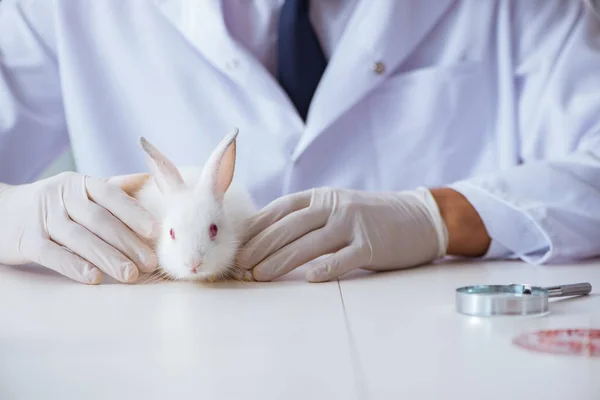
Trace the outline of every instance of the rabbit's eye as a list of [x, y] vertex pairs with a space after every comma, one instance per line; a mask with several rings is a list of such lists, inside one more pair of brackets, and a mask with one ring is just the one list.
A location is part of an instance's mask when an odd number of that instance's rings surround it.
[[209, 228], [209, 230], [210, 238], [214, 240], [218, 232], [218, 228], [217, 225], [213, 224], [211, 224]]
[[170, 233], [171, 240], [172, 238], [174, 241], [175, 237], [175, 233], [173, 229], [171, 227], [169, 234]]

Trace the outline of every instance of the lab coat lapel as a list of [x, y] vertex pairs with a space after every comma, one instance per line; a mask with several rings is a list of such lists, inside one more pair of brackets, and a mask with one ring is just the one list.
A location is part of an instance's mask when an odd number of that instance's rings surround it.
[[379, 0], [377, 1], [362, 1], [357, 6], [343, 36], [334, 52], [313, 98], [308, 117], [306, 129], [296, 149], [296, 156], [304, 151], [316, 137], [324, 131], [337, 119], [357, 103], [380, 83], [404, 61], [433, 27], [455, 0]]
[[227, 33], [222, 13], [221, 2], [217, 0], [207, 0], [203, 2], [179, 0], [154, 0], [158, 8], [167, 19], [196, 49], [200, 50], [201, 54], [219, 68], [226, 66], [228, 61], [234, 58], [234, 46]]
[[[252, 93], [273, 104], [274, 109], [284, 107], [285, 111], [292, 115], [295, 109], [293, 104], [278, 83], [266, 68], [246, 49], [230, 36], [224, 20], [222, 5], [222, 0], [187, 1], [183, 0], [154, 0], [161, 12], [174, 27], [198, 50], [200, 54], [211, 62], [217, 69], [244, 88], [247, 92]], [[294, 121], [301, 126], [302, 121], [298, 115]], [[191, 18], [192, 14], [195, 19]]]

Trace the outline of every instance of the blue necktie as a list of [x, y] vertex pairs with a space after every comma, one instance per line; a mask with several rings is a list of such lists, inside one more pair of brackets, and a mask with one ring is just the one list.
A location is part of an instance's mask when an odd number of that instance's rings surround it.
[[304, 121], [306, 118], [311, 100], [326, 67], [327, 62], [309, 18], [309, 0], [286, 0], [280, 12], [278, 34], [278, 54], [277, 79], [295, 106]]

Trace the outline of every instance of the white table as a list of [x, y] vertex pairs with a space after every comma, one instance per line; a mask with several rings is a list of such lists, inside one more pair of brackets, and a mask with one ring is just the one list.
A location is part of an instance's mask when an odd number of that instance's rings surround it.
[[[494, 399], [529, 399], [535, 396], [545, 399], [600, 399], [600, 358], [551, 355], [524, 350], [511, 344], [514, 335], [531, 330], [557, 328], [600, 328], [600, 293], [600, 265], [600, 260], [574, 265], [537, 267], [515, 262], [479, 263], [451, 263], [380, 274], [358, 272], [338, 282], [311, 284], [304, 282], [302, 270], [270, 283], [221, 283], [202, 285], [179, 283], [128, 285], [109, 283], [98, 286], [85, 286], [36, 267], [0, 267], [0, 400], [25, 399], [433, 399], [477, 398]], [[485, 319], [461, 316], [454, 311], [454, 288], [470, 284], [523, 282], [545, 285], [589, 281], [595, 289], [589, 297], [552, 300], [550, 315], [542, 317], [501, 317]]]

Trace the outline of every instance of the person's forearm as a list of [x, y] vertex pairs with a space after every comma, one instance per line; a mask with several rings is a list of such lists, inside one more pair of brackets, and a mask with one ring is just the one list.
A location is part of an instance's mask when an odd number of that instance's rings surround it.
[[445, 188], [430, 189], [437, 204], [448, 231], [448, 241], [447, 254], [456, 256], [475, 257], [483, 256], [488, 250], [491, 240], [483, 223], [479, 215], [475, 209], [463, 195], [453, 189]]

